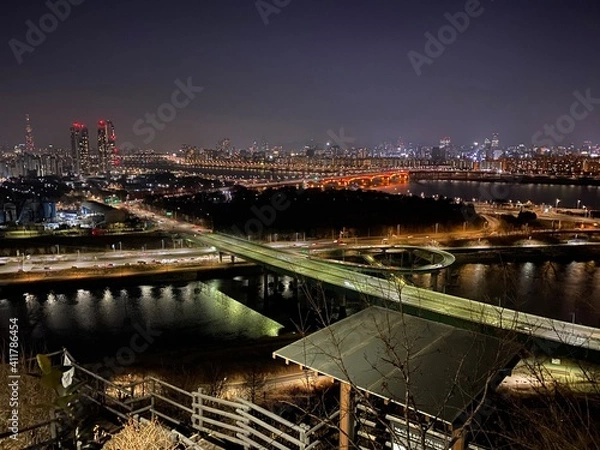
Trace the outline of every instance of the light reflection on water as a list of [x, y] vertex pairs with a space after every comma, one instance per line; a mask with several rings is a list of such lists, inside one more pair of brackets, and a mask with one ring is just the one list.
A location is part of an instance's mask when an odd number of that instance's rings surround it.
[[[253, 339], [265, 336], [276, 336], [280, 327], [277, 323], [242, 304], [225, 296], [216, 295], [197, 281], [183, 285], [110, 287], [87, 290], [83, 289], [60, 292], [60, 285], [55, 291], [12, 294], [13, 298], [0, 300], [0, 315], [5, 325], [9, 317], [18, 317], [22, 339], [28, 344], [46, 342], [53, 346], [88, 343], [101, 346], [107, 341], [126, 343], [135, 331], [132, 325], [149, 326], [162, 332], [167, 340], [198, 340], [208, 342], [236, 339]], [[216, 287], [221, 284], [215, 281], [209, 284]]]
[[[201, 283], [104, 287], [74, 290], [60, 285], [53, 291], [13, 292], [10, 299], [0, 299], [0, 332], [7, 336], [6, 326], [9, 317], [19, 317], [21, 339], [25, 344], [46, 342], [52, 350], [63, 345], [70, 347], [75, 344], [103, 347], [112, 341], [117, 348], [127, 342], [134, 332], [133, 324], [149, 325], [164, 332], [159, 340], [174, 345], [184, 342], [217, 343], [225, 340], [254, 338], [276, 334], [272, 321], [237, 302], [220, 300], [206, 293], [217, 289], [245, 302], [251, 285], [257, 294], [262, 295], [263, 284], [261, 280], [237, 277], [230, 280], [211, 280], [205, 284], [209, 287], [201, 290]], [[537, 263], [475, 264], [456, 265], [439, 277], [439, 288], [451, 294], [571, 322], [574, 313], [576, 322], [593, 326], [600, 326], [600, 263], [591, 261], [565, 263], [545, 262]], [[289, 277], [280, 277], [280, 288], [273, 283], [269, 290], [282, 289], [282, 297], [289, 299], [292, 294]], [[428, 285], [433, 279], [429, 274], [415, 277], [415, 284]]]
[[600, 265], [593, 261], [587, 262], [555, 263], [551, 262], [535, 263], [509, 263], [501, 265], [467, 264], [451, 268], [450, 284], [445, 287], [447, 293], [503, 306], [570, 322], [574, 313], [576, 322], [597, 327], [600, 326]]
[[437, 194], [452, 198], [460, 198], [470, 202], [473, 198], [485, 201], [489, 201], [495, 198], [515, 202], [520, 201], [524, 203], [530, 201], [536, 204], [543, 204], [554, 205], [556, 199], [560, 199], [560, 207], [575, 208], [579, 205], [584, 205], [589, 209], [600, 209], [600, 186], [556, 185], [534, 184], [491, 183], [472, 181], [455, 181], [421, 180], [407, 183], [378, 188], [382, 191], [399, 194], [408, 194], [430, 196]]

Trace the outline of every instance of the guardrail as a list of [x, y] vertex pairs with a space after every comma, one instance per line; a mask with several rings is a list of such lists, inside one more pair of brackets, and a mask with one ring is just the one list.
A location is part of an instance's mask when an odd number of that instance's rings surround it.
[[278, 450], [314, 450], [324, 448], [319, 438], [324, 432], [328, 431], [339, 411], [324, 419], [310, 418], [310, 423], [295, 424], [247, 400], [240, 398], [228, 400], [205, 394], [201, 388], [196, 391], [190, 392], [153, 377], [148, 377], [132, 383], [123, 385], [104, 378], [80, 365], [67, 349], [46, 356], [52, 357], [53, 365], [72, 366], [72, 383], [84, 383], [78, 393], [87, 399], [125, 421], [131, 418], [141, 422], [156, 418], [165, 426], [173, 427], [170, 431], [171, 437], [177, 442], [184, 443], [188, 448], [203, 450], [206, 437], [212, 441], [211, 448], [220, 448], [217, 442], [238, 444], [245, 449]]

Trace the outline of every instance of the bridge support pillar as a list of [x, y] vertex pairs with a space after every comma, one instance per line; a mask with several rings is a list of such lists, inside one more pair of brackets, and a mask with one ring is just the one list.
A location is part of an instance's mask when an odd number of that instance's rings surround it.
[[446, 293], [446, 288], [448, 284], [449, 280], [449, 269], [445, 268], [447, 269], [444, 269], [440, 270], [441, 280], [440, 292]]
[[269, 273], [267, 269], [263, 267], [263, 299], [266, 305], [268, 298], [269, 286]]
[[232, 264], [235, 263], [235, 255], [233, 254], [231, 254], [231, 262]]
[[259, 282], [258, 277], [250, 276], [248, 281], [247, 304], [252, 307], [256, 305], [258, 297], [259, 286]]
[[223, 262], [223, 252], [219, 252], [218, 255], [220, 264], [221, 263]]
[[431, 274], [431, 289], [435, 291], [438, 291], [439, 274], [438, 272], [434, 272], [432, 273]]

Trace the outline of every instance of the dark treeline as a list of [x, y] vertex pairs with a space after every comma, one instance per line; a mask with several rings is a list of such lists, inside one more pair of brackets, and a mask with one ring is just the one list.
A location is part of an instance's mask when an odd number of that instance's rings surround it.
[[202, 225], [212, 228], [216, 231], [261, 237], [274, 233], [292, 235], [296, 233], [306, 233], [306, 237], [338, 236], [343, 231], [344, 236], [383, 235], [396, 232], [399, 225], [402, 232], [433, 231], [437, 225], [440, 232], [463, 226], [480, 226], [482, 221], [472, 206], [445, 198], [423, 198], [415, 196], [393, 195], [376, 191], [331, 190], [286, 188], [270, 189], [260, 192], [239, 187], [229, 192], [203, 192], [192, 196], [168, 198], [155, 196], [147, 200], [151, 205], [201, 220]]
[[58, 201], [64, 196], [72, 190], [68, 185], [55, 176], [31, 178], [14, 178], [3, 181], [0, 185], [0, 204], [11, 202], [19, 205], [23, 204], [26, 200], [41, 199], [47, 199], [51, 201]]

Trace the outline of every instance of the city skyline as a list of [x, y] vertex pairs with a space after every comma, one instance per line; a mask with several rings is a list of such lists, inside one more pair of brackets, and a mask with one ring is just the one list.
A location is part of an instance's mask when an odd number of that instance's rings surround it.
[[[212, 146], [199, 146], [192, 143], [182, 143], [171, 149], [158, 149], [165, 153], [190, 148], [222, 149], [225, 141], [229, 150], [264, 150], [263, 147], [278, 148], [289, 151], [302, 150], [308, 147], [319, 149], [334, 147], [345, 149], [353, 149], [366, 148], [373, 149], [385, 146], [396, 149], [403, 148], [420, 148], [451, 147], [459, 149], [476, 148], [495, 150], [507, 150], [525, 145], [526, 149], [541, 148], [547, 147], [542, 145], [537, 146], [514, 142], [506, 144], [500, 137], [500, 133], [496, 131], [489, 133], [482, 139], [477, 138], [468, 142], [460, 143], [454, 142], [451, 136], [443, 136], [434, 142], [414, 142], [401, 136], [394, 139], [383, 140], [373, 145], [355, 145], [356, 139], [345, 135], [342, 128], [339, 136], [333, 133], [321, 142], [310, 139], [306, 139], [304, 143], [300, 143], [293, 146], [286, 146], [276, 143], [271, 143], [264, 136], [261, 141], [257, 139], [247, 146], [237, 146], [228, 138], [221, 139]], [[123, 143], [117, 140], [114, 124], [111, 120], [99, 119], [98, 123], [97, 146], [88, 146], [88, 153], [93, 149], [101, 160], [100, 165], [105, 168], [113, 164], [120, 151], [157, 149], [140, 147], [132, 147], [130, 142]], [[44, 146], [34, 146], [33, 141], [33, 130], [29, 114], [25, 114], [24, 142], [11, 144], [10, 147], [20, 147], [29, 152], [45, 149], [65, 149], [70, 146], [52, 143]], [[599, 143], [589, 140], [585, 140], [581, 142], [566, 142], [561, 145], [552, 145], [546, 148], [567, 148], [583, 149], [589, 146], [597, 146]], [[71, 134], [70, 148], [73, 154], [73, 127], [80, 126], [87, 130], [86, 121], [79, 121], [72, 122], [70, 130]]]
[[[590, 42], [599, 42], [600, 34], [594, 20], [600, 8], [594, 1], [582, 1], [574, 8], [565, 1], [529, 2], [453, 1], [440, 5], [418, 4], [404, 5], [382, 0], [366, 6], [361, 2], [295, 3], [262, 11], [258, 1], [241, 5], [231, 0], [206, 4], [182, 1], [177, 8], [134, 1], [104, 5], [58, 0], [44, 3], [29, 1], [5, 7], [1, 28], [5, 44], [1, 56], [3, 85], [9, 86], [0, 115], [0, 142], [10, 145], [24, 141], [23, 116], [30, 114], [37, 146], [68, 146], [64, 125], [84, 117], [87, 124], [108, 116], [119, 126], [119, 142], [130, 142], [136, 147], [172, 151], [185, 143], [210, 148], [227, 136], [237, 148], [248, 148], [258, 137], [267, 136], [270, 144], [300, 147], [309, 139], [324, 143], [342, 130], [353, 146], [371, 146], [403, 136], [405, 141], [434, 145], [449, 134], [458, 145], [489, 138], [498, 130], [504, 143], [568, 145], [600, 140], [597, 124], [600, 65], [590, 54]], [[93, 34], [88, 30], [110, 22], [110, 32]], [[98, 69], [98, 48], [106, 53], [102, 71]], [[546, 126], [566, 131], [552, 134]], [[43, 29], [35, 42], [35, 29]], [[147, 113], [160, 119], [149, 121]]]

